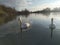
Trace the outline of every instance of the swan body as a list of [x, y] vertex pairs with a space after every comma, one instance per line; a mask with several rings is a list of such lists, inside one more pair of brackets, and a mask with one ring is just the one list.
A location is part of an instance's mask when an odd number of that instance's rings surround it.
[[55, 24], [50, 24], [49, 28], [51, 29], [55, 29]]
[[22, 23], [22, 21], [21, 17], [18, 19], [20, 23], [20, 28], [22, 29], [26, 29], [30, 27], [30, 23]]
[[30, 24], [29, 23], [25, 23], [21, 25], [22, 30], [23, 29], [26, 29], [30, 27]]

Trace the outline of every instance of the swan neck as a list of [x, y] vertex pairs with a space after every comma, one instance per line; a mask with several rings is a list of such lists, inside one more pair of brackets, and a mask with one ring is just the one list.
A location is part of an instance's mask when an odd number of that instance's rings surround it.
[[51, 24], [53, 24], [53, 17], [51, 20]]
[[52, 19], [51, 24], [53, 24], [53, 20]]

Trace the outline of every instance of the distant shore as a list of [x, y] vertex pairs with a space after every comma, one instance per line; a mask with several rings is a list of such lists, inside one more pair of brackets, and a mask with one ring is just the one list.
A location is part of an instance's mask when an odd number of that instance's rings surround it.
[[4, 5], [0, 5], [0, 25], [7, 22], [16, 18], [16, 16], [21, 15], [27, 16], [32, 13], [43, 13], [44, 14], [52, 12], [60, 12], [60, 8], [55, 8], [54, 10], [50, 10], [50, 8], [42, 9], [44, 10], [35, 11], [33, 12], [26, 9], [21, 11], [18, 11], [14, 8], [9, 7]]

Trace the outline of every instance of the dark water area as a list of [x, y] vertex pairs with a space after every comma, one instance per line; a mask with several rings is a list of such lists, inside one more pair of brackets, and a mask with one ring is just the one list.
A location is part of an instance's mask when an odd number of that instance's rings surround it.
[[[9, 21], [9, 22], [2, 25], [0, 25], [0, 45], [60, 45], [60, 13], [50, 13], [46, 14], [31, 14], [27, 16], [21, 16], [23, 15], [17, 16], [15, 20]], [[31, 24], [31, 28], [26, 31], [23, 30], [22, 34], [20, 31], [20, 25], [19, 27], [18, 18], [21, 17], [22, 19], [22, 21], [23, 23], [28, 22]], [[49, 29], [49, 25], [51, 24], [51, 20], [52, 16], [54, 20], [54, 24], [56, 25], [56, 28], [53, 30], [52, 35], [51, 37], [51, 29]]]

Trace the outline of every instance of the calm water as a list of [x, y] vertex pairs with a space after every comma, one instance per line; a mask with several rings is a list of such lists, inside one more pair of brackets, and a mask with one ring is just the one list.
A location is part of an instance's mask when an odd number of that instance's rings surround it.
[[[0, 26], [0, 45], [60, 45], [60, 14], [58, 13], [49, 13], [51, 14], [47, 13], [49, 14], [31, 14], [27, 16], [21, 16], [21, 15], [16, 17], [16, 19], [7, 23]], [[31, 25], [30, 29], [29, 29], [26, 31], [23, 30], [22, 34], [20, 31], [20, 27], [18, 22], [18, 18], [21, 17], [22, 17], [23, 24], [25, 22], [29, 22]], [[50, 31], [49, 26], [52, 16], [54, 19], [54, 24], [56, 25], [56, 29], [53, 30], [52, 39], [51, 36], [51, 29]]]

